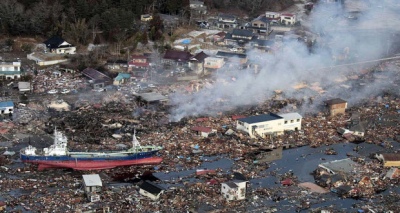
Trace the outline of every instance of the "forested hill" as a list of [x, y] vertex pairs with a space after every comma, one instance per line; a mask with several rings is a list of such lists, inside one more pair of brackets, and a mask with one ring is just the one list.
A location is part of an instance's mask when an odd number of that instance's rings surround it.
[[[109, 41], [118, 40], [119, 34], [128, 35], [133, 35], [139, 31], [138, 26], [140, 15], [148, 13], [160, 13], [174, 15], [178, 15], [183, 19], [190, 16], [189, 4], [189, 0], [0, 0], [0, 31], [1, 35], [10, 36], [33, 36], [48, 37], [54, 35], [59, 35], [68, 39], [75, 44], [88, 44], [91, 40], [93, 31], [102, 31], [105, 38]], [[267, 10], [279, 10], [292, 4], [294, 0], [204, 0], [204, 4], [208, 7], [209, 11], [217, 11], [222, 10], [225, 12], [231, 9], [239, 9], [244, 12], [251, 15]], [[160, 25], [160, 23], [151, 23], [154, 25]], [[161, 21], [157, 18], [154, 22]]]

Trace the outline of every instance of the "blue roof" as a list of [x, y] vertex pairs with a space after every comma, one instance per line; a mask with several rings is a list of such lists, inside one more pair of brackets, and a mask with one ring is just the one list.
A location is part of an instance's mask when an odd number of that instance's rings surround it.
[[12, 101], [7, 101], [5, 102], [0, 102], [0, 108], [11, 107], [15, 106], [14, 105]]
[[269, 114], [265, 114], [253, 116], [237, 119], [240, 121], [250, 124], [262, 122], [275, 120], [284, 118], [280, 116], [272, 113]]
[[117, 81], [119, 81], [123, 79], [129, 79], [131, 76], [131, 74], [127, 73], [119, 73], [117, 77], [114, 79]]

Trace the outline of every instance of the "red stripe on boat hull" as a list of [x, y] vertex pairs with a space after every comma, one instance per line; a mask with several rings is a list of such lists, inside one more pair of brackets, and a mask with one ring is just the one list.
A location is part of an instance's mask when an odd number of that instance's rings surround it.
[[117, 167], [121, 166], [142, 165], [153, 165], [160, 164], [164, 160], [160, 157], [150, 157], [152, 158], [137, 159], [133, 160], [113, 161], [26, 161], [24, 162], [37, 164], [39, 165], [38, 170], [43, 170], [49, 168], [70, 168], [76, 170], [93, 170], [108, 169]]

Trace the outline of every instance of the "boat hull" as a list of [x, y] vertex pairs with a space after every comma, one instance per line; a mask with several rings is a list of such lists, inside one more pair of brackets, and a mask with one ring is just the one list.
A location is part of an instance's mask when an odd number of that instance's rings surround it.
[[121, 166], [142, 165], [153, 165], [160, 164], [164, 160], [160, 157], [152, 157], [148, 158], [137, 159], [127, 160], [109, 160], [101, 161], [87, 160], [65, 161], [49, 161], [27, 160], [23, 162], [29, 163], [38, 164], [38, 170], [42, 171], [41, 170], [53, 168], [68, 168], [76, 170], [94, 170], [109, 169]]

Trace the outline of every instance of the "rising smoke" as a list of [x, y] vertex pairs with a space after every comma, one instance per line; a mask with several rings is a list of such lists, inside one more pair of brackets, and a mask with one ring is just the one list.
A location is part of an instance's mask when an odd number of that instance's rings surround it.
[[[395, 34], [396, 25], [399, 26], [400, 14], [394, 8], [400, 8], [395, 1], [348, 1], [344, 4], [334, 3], [321, 3], [316, 6], [310, 15], [302, 19], [302, 26], [309, 29], [301, 33], [300, 41], [293, 39], [284, 40], [281, 48], [273, 54], [263, 53], [254, 49], [247, 52], [249, 63], [258, 64], [258, 71], [256, 75], [253, 69], [235, 69], [239, 64], [226, 65], [226, 69], [215, 74], [215, 82], [210, 86], [204, 87], [196, 93], [190, 94], [176, 93], [170, 97], [174, 107], [171, 112], [171, 120], [176, 121], [188, 116], [213, 115], [217, 113], [231, 110], [243, 105], [258, 104], [273, 97], [277, 90], [283, 91], [286, 98], [305, 99], [309, 97], [320, 97], [320, 100], [330, 98], [342, 98], [347, 100], [350, 105], [356, 103], [362, 99], [382, 92], [394, 77], [393, 72], [384, 72], [384, 80], [357, 79], [361, 70], [366, 70], [376, 66], [378, 62], [365, 63], [355, 66], [337, 66], [339, 65], [371, 60], [381, 58], [392, 52], [392, 41]], [[303, 112], [314, 108], [308, 105], [299, 110]], [[300, 84], [307, 85], [303, 90], [295, 87]], [[392, 20], [390, 24], [386, 24], [388, 19]], [[322, 104], [315, 101], [313, 104]]]

